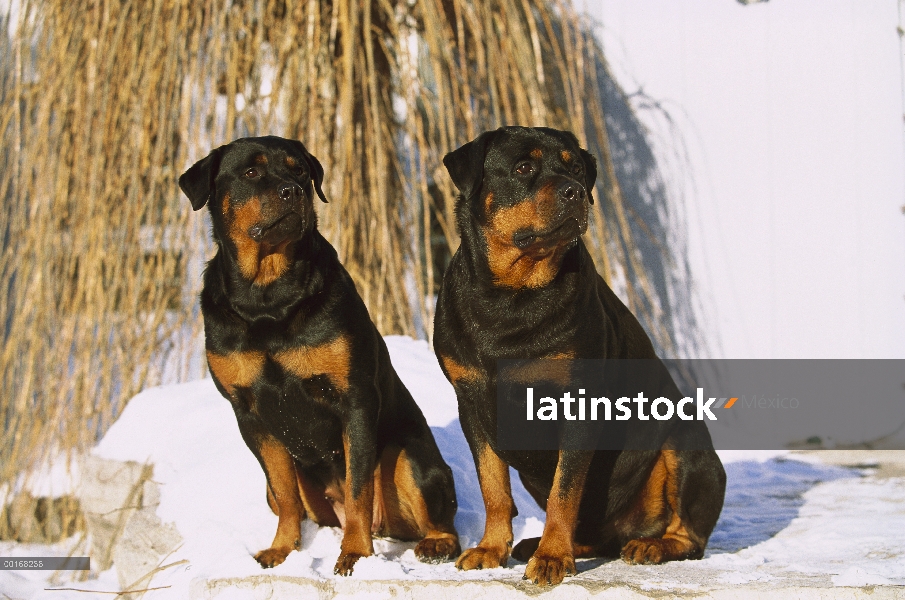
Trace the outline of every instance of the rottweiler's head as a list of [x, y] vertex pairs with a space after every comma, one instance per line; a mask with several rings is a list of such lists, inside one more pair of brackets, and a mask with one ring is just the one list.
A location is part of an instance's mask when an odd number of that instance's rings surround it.
[[212, 219], [215, 240], [222, 250], [233, 255], [242, 276], [258, 285], [268, 285], [289, 269], [292, 246], [317, 226], [313, 200], [315, 193], [326, 203], [322, 187], [324, 172], [318, 160], [308, 152], [301, 142], [269, 136], [240, 139], [216, 149], [181, 175], [179, 184], [196, 211], [208, 204]]
[[509, 288], [542, 287], [551, 282], [558, 272], [566, 251], [575, 245], [587, 228], [589, 207], [593, 202], [592, 190], [597, 176], [596, 162], [593, 156], [580, 147], [574, 135], [568, 132], [544, 128], [505, 127], [495, 131], [487, 132], [444, 157], [443, 161], [455, 185], [460, 191], [456, 209], [462, 235], [467, 237], [470, 222], [476, 225], [495, 285]]

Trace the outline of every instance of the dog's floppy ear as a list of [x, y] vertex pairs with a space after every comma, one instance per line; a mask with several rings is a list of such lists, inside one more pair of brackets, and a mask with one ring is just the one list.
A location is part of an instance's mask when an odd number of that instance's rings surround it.
[[496, 135], [498, 131], [489, 131], [481, 134], [476, 138], [444, 156], [443, 162], [454, 184], [466, 200], [471, 198], [479, 191], [483, 177], [483, 169], [487, 146]]
[[586, 150], [579, 148], [579, 151], [585, 167], [585, 186], [590, 205], [594, 203], [593, 191], [597, 176], [597, 163], [595, 157]]
[[328, 202], [322, 189], [322, 185], [324, 176], [324, 170], [320, 162], [312, 155], [306, 151], [305, 156], [308, 163], [315, 191], [322, 202], [326, 203]]
[[309, 169], [311, 178], [315, 192], [324, 204], [328, 202], [322, 189], [324, 174], [324, 169], [320, 162], [309, 152], [302, 142], [295, 140], [291, 140], [293, 144], [297, 147], [301, 154], [305, 159]]
[[181, 189], [189, 199], [195, 211], [201, 209], [209, 200], [214, 188], [214, 181], [219, 169], [222, 152], [222, 147], [214, 150], [206, 157], [197, 162], [179, 177], [178, 183]]

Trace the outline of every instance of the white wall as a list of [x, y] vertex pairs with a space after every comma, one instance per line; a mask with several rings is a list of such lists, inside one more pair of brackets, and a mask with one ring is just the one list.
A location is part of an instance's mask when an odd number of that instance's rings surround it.
[[[717, 358], [905, 358], [905, 152], [897, 0], [774, 0], [745, 7], [734, 0], [587, 0], [584, 9], [600, 23], [598, 33], [619, 82], [629, 95], [639, 89], [662, 102], [677, 120], [693, 166], [685, 181], [695, 185], [686, 198], [694, 273], [699, 291], [711, 314], [705, 325]], [[655, 139], [664, 140], [663, 121], [641, 110], [641, 119], [655, 128]]]

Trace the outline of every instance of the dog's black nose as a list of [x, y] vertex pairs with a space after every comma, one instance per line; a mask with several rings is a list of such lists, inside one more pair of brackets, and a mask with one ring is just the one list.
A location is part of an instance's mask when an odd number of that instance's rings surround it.
[[293, 183], [288, 183], [281, 185], [278, 189], [278, 193], [280, 198], [285, 201], [296, 200], [300, 198], [302, 193], [301, 187]]
[[567, 201], [583, 200], [586, 194], [584, 188], [579, 184], [569, 181], [559, 187], [558, 193], [559, 197]]

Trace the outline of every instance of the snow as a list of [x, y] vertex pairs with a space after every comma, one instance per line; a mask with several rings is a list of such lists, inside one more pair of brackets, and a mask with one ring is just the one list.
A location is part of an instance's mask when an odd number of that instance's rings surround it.
[[[632, 567], [619, 561], [579, 560], [580, 575], [567, 581], [626, 585], [642, 591], [670, 590], [675, 593], [705, 591], [716, 586], [800, 585], [802, 580], [821, 587], [844, 586], [905, 585], [905, 539], [890, 533], [905, 531], [905, 479], [878, 479], [862, 471], [797, 460], [785, 452], [720, 452], [727, 469], [728, 487], [724, 512], [713, 535], [705, 559], [652, 567]], [[191, 383], [154, 388], [135, 396], [93, 452], [97, 457], [152, 463], [161, 494], [157, 514], [164, 523], [174, 523], [184, 541], [162, 564], [185, 562], [160, 571], [146, 587], [170, 586], [153, 592], [152, 599], [187, 598], [210, 581], [249, 582], [248, 578], [265, 576], [334, 585], [347, 585], [331, 572], [340, 548], [341, 530], [303, 523], [301, 551], [291, 553], [283, 564], [264, 572], [252, 555], [269, 546], [278, 521], [266, 505], [264, 473], [242, 440], [231, 407], [208, 378]], [[387, 337], [393, 364], [424, 412], [444, 456], [454, 472], [459, 509], [455, 523], [465, 548], [476, 544], [483, 531], [484, 509], [470, 451], [458, 425], [454, 394], [426, 343], [401, 337]], [[507, 568], [459, 572], [452, 563], [429, 565], [416, 560], [412, 544], [375, 538], [375, 555], [357, 562], [351, 582], [464, 582], [519, 581], [525, 564], [512, 560]], [[46, 574], [0, 571], [0, 593], [12, 598], [86, 598], [84, 592], [44, 591]], [[545, 516], [512, 474], [513, 492], [519, 513], [513, 524], [516, 538], [539, 536]], [[114, 567], [93, 580], [61, 584], [65, 587], [108, 591], [119, 589]], [[49, 549], [7, 544], [0, 547], [0, 554], [22, 556], [65, 552], [65, 543]], [[250, 597], [229, 584], [217, 598]]]

